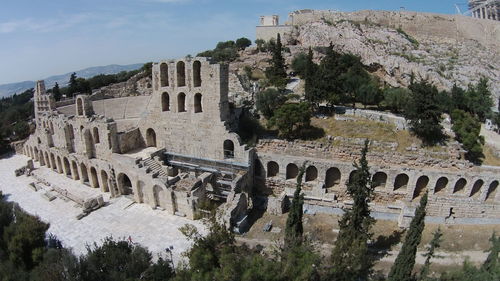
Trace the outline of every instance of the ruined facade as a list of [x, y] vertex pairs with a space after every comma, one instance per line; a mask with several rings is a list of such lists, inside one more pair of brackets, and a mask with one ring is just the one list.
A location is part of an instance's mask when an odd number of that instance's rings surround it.
[[[231, 114], [227, 98], [228, 90], [228, 66], [210, 63], [205, 57], [191, 59], [163, 61], [153, 64], [153, 95], [95, 100], [89, 95], [79, 95], [71, 102], [63, 102], [57, 106], [45, 91], [43, 81], [38, 81], [35, 96], [35, 111], [36, 130], [24, 145], [23, 152], [39, 163], [93, 188], [98, 188], [115, 196], [130, 196], [135, 202], [148, 204], [154, 208], [166, 209], [169, 213], [195, 218], [199, 205], [208, 199], [227, 204], [230, 218], [237, 219], [239, 213], [232, 212], [241, 201], [245, 204], [247, 188], [251, 185], [252, 178], [248, 177], [251, 166], [251, 151], [242, 146], [238, 136], [230, 131]], [[232, 201], [238, 202], [232, 208]]]
[[[43, 81], [38, 82], [35, 96], [36, 130], [25, 143], [23, 152], [40, 164], [94, 188], [98, 188], [115, 196], [130, 196], [135, 202], [147, 204], [154, 208], [163, 209], [170, 213], [195, 218], [207, 201], [220, 202], [226, 218], [233, 224], [244, 221], [253, 195], [264, 194], [268, 196], [268, 206], [285, 206], [272, 201], [293, 194], [300, 166], [305, 162], [304, 187], [306, 208], [328, 212], [347, 207], [353, 203], [346, 193], [346, 186], [354, 169], [352, 164], [359, 156], [361, 145], [346, 146], [336, 143], [294, 142], [272, 139], [261, 140], [254, 149], [247, 149], [233, 130], [238, 125], [228, 100], [228, 66], [211, 63], [207, 58], [188, 58], [180, 60], [167, 60], [152, 65], [152, 95], [97, 100], [94, 96], [78, 95], [73, 101], [56, 104], [45, 92]], [[402, 220], [411, 215], [423, 193], [429, 192], [428, 215], [438, 222], [461, 223], [500, 223], [500, 195], [498, 191], [500, 169], [493, 167], [476, 167], [465, 161], [451, 158], [447, 155], [422, 155], [417, 152], [402, 154], [389, 145], [381, 150], [376, 147], [385, 145], [373, 142], [368, 156], [376, 195], [372, 204], [373, 213]]]
[[495, 20], [500, 21], [500, 0], [468, 0], [469, 11], [470, 15], [475, 18]]

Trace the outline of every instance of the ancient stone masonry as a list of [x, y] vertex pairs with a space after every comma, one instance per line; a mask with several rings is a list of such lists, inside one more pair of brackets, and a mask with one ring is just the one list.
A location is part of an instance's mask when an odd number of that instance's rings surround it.
[[500, 21], [500, 0], [469, 0], [469, 12], [471, 16], [475, 18], [495, 20]]
[[246, 208], [227, 201], [237, 197], [241, 201], [236, 194], [249, 192], [252, 185], [251, 170], [252, 151], [242, 146], [239, 137], [228, 129], [231, 125], [231, 114], [228, 101], [228, 68], [224, 65], [214, 64], [205, 58], [188, 58], [180, 60], [162, 61], [153, 65], [152, 77], [153, 91], [151, 95], [104, 99], [79, 94], [72, 103], [56, 107], [52, 98], [44, 92], [44, 81], [37, 82], [35, 101], [36, 130], [25, 143], [22, 151], [38, 163], [93, 188], [97, 188], [114, 196], [128, 196], [138, 203], [144, 203], [173, 214], [195, 218], [203, 201], [212, 200], [236, 210], [228, 210], [229, 215], [226, 219], [230, 222], [239, 221], [246, 213]]

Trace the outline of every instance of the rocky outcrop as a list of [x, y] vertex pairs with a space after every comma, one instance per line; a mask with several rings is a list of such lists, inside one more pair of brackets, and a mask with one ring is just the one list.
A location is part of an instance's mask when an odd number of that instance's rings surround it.
[[139, 73], [128, 80], [124, 82], [112, 84], [108, 86], [103, 87], [95, 91], [92, 95], [94, 99], [107, 98], [113, 98], [130, 96], [151, 95], [152, 93], [152, 86], [151, 77], [144, 77], [144, 73]]

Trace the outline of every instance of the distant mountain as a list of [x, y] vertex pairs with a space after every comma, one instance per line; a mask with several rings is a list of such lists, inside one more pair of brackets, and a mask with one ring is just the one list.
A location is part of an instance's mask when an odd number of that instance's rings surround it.
[[[101, 74], [114, 74], [118, 73], [122, 71], [129, 71], [139, 69], [144, 65], [141, 62], [140, 64], [122, 65], [112, 65], [92, 67], [77, 71], [74, 71], [78, 77], [89, 78]], [[12, 83], [0, 85], [0, 97], [6, 97], [11, 95], [15, 93], [20, 93], [35, 86], [35, 81], [24, 81], [22, 82]], [[52, 88], [56, 82], [62, 87], [67, 85], [70, 77], [73, 72], [70, 72], [65, 74], [52, 76], [44, 79], [45, 83], [47, 89]]]

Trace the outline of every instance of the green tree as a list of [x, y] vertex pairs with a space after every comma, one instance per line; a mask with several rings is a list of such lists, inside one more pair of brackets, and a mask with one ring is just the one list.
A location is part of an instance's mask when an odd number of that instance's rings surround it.
[[408, 89], [404, 88], [395, 88], [389, 87], [391, 88], [387, 88], [383, 91], [384, 101], [383, 99], [383, 104], [389, 108], [392, 112], [397, 113], [403, 111], [406, 106], [406, 104], [411, 93]]
[[282, 54], [282, 46], [280, 34], [278, 33], [275, 46], [271, 49], [272, 53], [272, 57], [270, 61], [270, 66], [266, 70], [266, 75], [269, 80], [270, 84], [275, 86], [279, 88], [285, 88], [287, 81], [287, 77], [285, 61]]
[[306, 58], [304, 69], [303, 78], [305, 81], [305, 99], [315, 108], [317, 108], [321, 102], [325, 99], [325, 95], [324, 91], [321, 87], [323, 84], [320, 76], [319, 67], [313, 60], [313, 52], [311, 48], [309, 48], [308, 54]]
[[52, 89], [52, 94], [55, 100], [56, 101], [60, 101], [62, 96], [60, 89], [59, 84], [58, 85], [57, 81]]
[[424, 81], [423, 82], [411, 84], [409, 88], [411, 93], [405, 109], [405, 117], [409, 122], [412, 131], [423, 141], [424, 145], [434, 145], [443, 141], [445, 137], [441, 123], [442, 117], [442, 112], [437, 102], [438, 91], [436, 87], [431, 85], [428, 82]]
[[365, 109], [367, 105], [379, 105], [383, 98], [383, 96], [380, 89], [376, 83], [375, 81], [372, 81], [367, 83], [360, 85], [356, 92], [356, 100], [360, 102], [364, 105]]
[[426, 248], [426, 253], [422, 254], [426, 258], [423, 266], [420, 272], [420, 280], [427, 280], [427, 279], [429, 275], [431, 260], [433, 258], [440, 258], [440, 256], [436, 256], [436, 250], [440, 247], [442, 240], [443, 233], [442, 233], [440, 228], [439, 228], [433, 233], [433, 237], [429, 244]]
[[415, 262], [417, 248], [421, 240], [423, 229], [424, 231], [425, 223], [426, 209], [428, 197], [427, 191], [421, 199], [420, 203], [410, 224], [410, 227], [404, 242], [395, 262], [392, 266], [388, 277], [388, 281], [412, 281], [412, 273]]
[[470, 114], [466, 112], [461, 110], [456, 109], [452, 112], [451, 116], [453, 124], [452, 128], [455, 133], [457, 140], [461, 143], [463, 148], [467, 151], [465, 155], [466, 159], [476, 164], [481, 164], [484, 158], [485, 157], [483, 153], [484, 137], [480, 135], [481, 124], [475, 117]]
[[334, 244], [334, 248], [332, 254], [332, 279], [341, 281], [346, 280], [367, 280], [369, 274], [372, 266], [372, 261], [369, 257], [368, 246], [368, 241], [372, 237], [371, 228], [374, 223], [374, 219], [370, 215], [370, 211], [369, 204], [373, 195], [373, 189], [370, 176], [368, 162], [366, 158], [368, 151], [368, 140], [366, 140], [361, 153], [361, 157], [358, 163], [354, 163], [355, 170], [347, 185], [347, 192], [352, 198], [354, 202], [351, 209], [346, 209], [344, 214], [339, 222], [340, 231], [337, 239]]
[[263, 52], [265, 51], [264, 46], [266, 42], [264, 41], [266, 40], [260, 39], [256, 39], [255, 42], [256, 46], [257, 44], [257, 49], [259, 52]]
[[292, 103], [288, 104], [285, 104], [275, 111], [273, 117], [269, 120], [268, 125], [276, 127], [279, 131], [280, 136], [287, 138], [292, 137], [296, 131], [298, 129], [306, 127], [310, 125], [311, 113], [310, 107], [308, 103]]
[[75, 281], [79, 280], [79, 261], [77, 257], [73, 255], [71, 251], [63, 248], [59, 249], [54, 248], [47, 250], [43, 257], [43, 261], [35, 268], [31, 271], [30, 278], [31, 281], [44, 281], [48, 280], [53, 281]]
[[25, 121], [19, 121], [12, 127], [15, 137], [15, 139], [20, 140], [24, 139], [28, 137], [30, 133], [30, 129], [29, 124]]
[[252, 42], [247, 38], [244, 37], [237, 39], [235, 43], [237, 48], [240, 50], [243, 50], [250, 46], [251, 46]]
[[309, 55], [302, 52], [301, 52], [294, 57], [291, 64], [291, 67], [296, 74], [303, 78], [304, 78], [305, 73], [307, 65], [309, 62]]
[[289, 213], [287, 218], [285, 232], [285, 247], [289, 247], [301, 244], [302, 240], [303, 228], [302, 220], [303, 214], [303, 207], [304, 197], [302, 193], [301, 195], [302, 179], [305, 171], [305, 167], [306, 163], [304, 163], [300, 169], [297, 178], [297, 183]]
[[69, 83], [68, 86], [68, 94], [71, 98], [75, 92], [76, 93], [79, 90], [78, 85], [76, 73], [72, 73], [70, 77]]
[[483, 264], [482, 267], [483, 270], [490, 273], [494, 272], [495, 270], [498, 271], [500, 270], [499, 256], [500, 250], [500, 237], [497, 237], [495, 233], [493, 233], [490, 239], [490, 241], [492, 245], [489, 251], [488, 257], [487, 258]]
[[466, 94], [467, 96], [467, 105], [469, 109], [469, 112], [477, 116], [480, 121], [484, 122], [486, 118], [490, 116], [491, 112], [491, 108], [493, 107], [493, 102], [491, 97], [491, 93], [488, 86], [488, 78], [482, 77], [478, 83], [474, 86], [470, 85], [468, 90]]
[[256, 106], [257, 110], [263, 114], [266, 119], [270, 119], [274, 114], [274, 112], [286, 102], [287, 98], [283, 93], [278, 90], [270, 88], [258, 93], [256, 97]]
[[45, 245], [45, 233], [49, 226], [49, 225], [39, 220], [38, 218], [25, 213], [17, 207], [14, 211], [16, 220], [4, 229], [4, 240], [10, 261], [18, 267], [23, 269], [30, 270], [41, 261], [44, 253]]
[[369, 84], [371, 79], [369, 75], [360, 63], [356, 63], [348, 69], [348, 71], [340, 75], [340, 79], [342, 80], [342, 86], [344, 94], [343, 102], [347, 103], [351, 102], [353, 107], [356, 107], [355, 103], [361, 95], [360, 90], [363, 85]]

